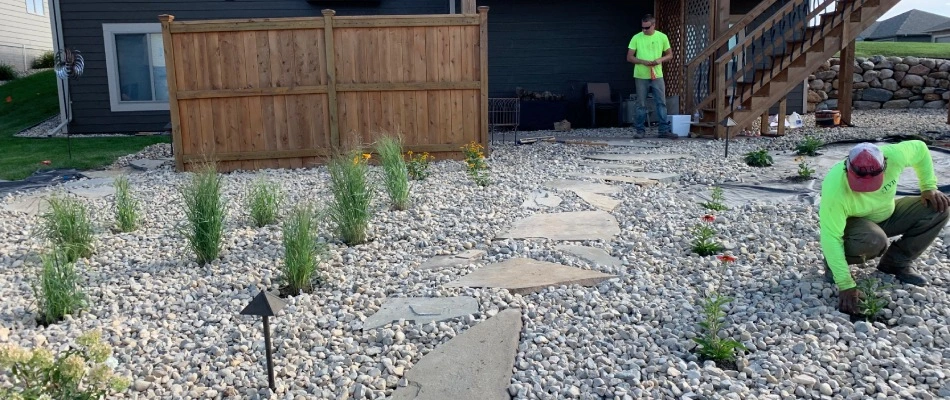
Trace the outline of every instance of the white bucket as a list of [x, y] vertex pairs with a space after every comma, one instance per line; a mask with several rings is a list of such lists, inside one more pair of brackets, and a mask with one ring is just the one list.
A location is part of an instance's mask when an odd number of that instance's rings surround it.
[[672, 132], [678, 136], [685, 137], [689, 135], [690, 125], [690, 115], [670, 115], [671, 127]]

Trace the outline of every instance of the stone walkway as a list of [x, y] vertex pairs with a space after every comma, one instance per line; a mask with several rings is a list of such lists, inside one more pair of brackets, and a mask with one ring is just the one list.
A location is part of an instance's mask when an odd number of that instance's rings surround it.
[[[537, 210], [535, 214], [514, 222], [508, 231], [495, 239], [529, 239], [540, 238], [556, 241], [610, 241], [621, 231], [616, 219], [611, 213], [622, 201], [610, 196], [621, 193], [624, 185], [650, 186], [662, 183], [675, 183], [679, 177], [674, 174], [644, 173], [642, 162], [692, 157], [684, 154], [631, 154], [623, 151], [650, 146], [632, 144], [628, 141], [620, 141], [584, 158], [606, 162], [579, 161], [578, 165], [596, 168], [612, 174], [575, 173], [570, 176], [578, 180], [559, 179], [543, 183], [546, 189], [527, 194], [522, 207]], [[410, 384], [395, 391], [393, 399], [511, 399], [508, 390], [522, 328], [522, 315], [520, 309], [508, 309], [465, 331], [427, 355], [405, 374]], [[514, 258], [502, 262], [485, 265], [443, 287], [504, 288], [514, 294], [524, 295], [563, 285], [596, 286], [602, 282], [617, 277], [596, 271], [525, 258]], [[460, 297], [447, 299], [389, 299], [380, 310], [364, 322], [364, 329], [371, 329], [400, 319], [419, 323], [448, 319], [466, 312], [475, 299]], [[556, 249], [594, 267], [621, 267], [622, 261], [601, 249], [571, 244], [558, 244]], [[418, 269], [453, 268], [479, 263], [485, 253], [469, 251], [458, 255], [433, 257], [421, 265]], [[562, 202], [561, 194], [574, 193], [598, 211], [546, 212], [543, 209], [556, 207]]]

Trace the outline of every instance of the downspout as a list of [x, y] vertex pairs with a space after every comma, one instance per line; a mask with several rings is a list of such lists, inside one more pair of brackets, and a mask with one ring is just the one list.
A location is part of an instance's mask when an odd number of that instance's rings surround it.
[[[68, 134], [68, 125], [72, 119], [70, 95], [68, 81], [57, 78], [58, 97], [60, 109], [61, 123], [57, 126], [47, 133], [47, 135], [52, 135], [62, 130]], [[65, 48], [62, 28], [62, 24], [60, 4], [60, 0], [48, 0], [48, 4], [50, 11], [50, 17], [54, 54], [58, 54]]]

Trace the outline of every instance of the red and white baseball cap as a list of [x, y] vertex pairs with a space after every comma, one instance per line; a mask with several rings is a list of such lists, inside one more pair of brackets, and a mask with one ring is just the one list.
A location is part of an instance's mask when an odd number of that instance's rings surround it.
[[857, 145], [850, 151], [846, 165], [847, 169], [847, 177], [849, 185], [852, 191], [857, 192], [872, 192], [878, 190], [882, 185], [884, 177], [884, 171], [886, 163], [883, 154], [878, 146], [870, 143], [862, 143]]

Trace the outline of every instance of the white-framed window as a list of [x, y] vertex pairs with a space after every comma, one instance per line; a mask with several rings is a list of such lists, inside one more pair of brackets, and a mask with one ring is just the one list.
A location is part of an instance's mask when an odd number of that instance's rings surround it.
[[27, 13], [43, 16], [45, 15], [45, 0], [25, 0], [26, 6]]
[[128, 24], [103, 24], [103, 31], [111, 110], [115, 112], [128, 111], [150, 111], [169, 110], [167, 79], [162, 35], [160, 23], [130, 23]]

